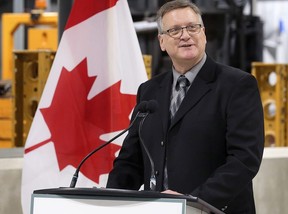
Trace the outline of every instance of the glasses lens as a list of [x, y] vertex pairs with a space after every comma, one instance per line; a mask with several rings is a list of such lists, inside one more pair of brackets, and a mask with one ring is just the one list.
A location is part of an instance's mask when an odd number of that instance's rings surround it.
[[196, 25], [187, 26], [187, 31], [191, 34], [196, 34], [200, 32], [201, 26], [200, 24]]
[[179, 27], [170, 29], [166, 31], [168, 35], [174, 38], [180, 38], [183, 33], [183, 29], [184, 31], [185, 27], [189, 35], [199, 34], [197, 33], [199, 33], [201, 28], [201, 24], [193, 24], [195, 25], [191, 25], [184, 27]]
[[172, 28], [174, 29], [170, 29], [168, 32], [168, 34], [172, 37], [180, 37], [181, 35], [182, 28]]

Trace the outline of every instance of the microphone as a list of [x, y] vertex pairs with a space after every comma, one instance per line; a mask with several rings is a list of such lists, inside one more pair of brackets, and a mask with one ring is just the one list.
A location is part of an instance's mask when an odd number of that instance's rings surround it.
[[155, 191], [156, 189], [156, 182], [155, 169], [154, 162], [147, 148], [141, 135], [141, 133], [142, 127], [147, 116], [151, 113], [155, 112], [158, 108], [158, 103], [154, 100], [150, 100], [147, 104], [145, 113], [142, 113], [141, 116], [142, 118], [139, 125], [138, 132], [139, 137], [140, 141], [141, 144], [144, 149], [147, 156], [149, 160], [151, 168], [150, 179], [150, 190]]
[[154, 112], [158, 109], [158, 105], [157, 101], [153, 100], [149, 100], [151, 101], [142, 101], [141, 103], [143, 102], [147, 105], [142, 105], [142, 106], [141, 110], [139, 107], [140, 112], [138, 116], [138, 117], [142, 117], [142, 118], [147, 116], [149, 113], [153, 113]]
[[[95, 153], [101, 149], [106, 146], [119, 137], [129, 130], [134, 124], [138, 117], [143, 117], [142, 114], [145, 114], [145, 111], [148, 111], [148, 101], [142, 101], [136, 108], [135, 110], [138, 109], [138, 111], [135, 117], [128, 127], [117, 135], [108, 141], [104, 143], [90, 152], [86, 157], [84, 157], [76, 169], [76, 170], [73, 176], [70, 184], [70, 188], [75, 188], [78, 179], [78, 175], [82, 165], [83, 165], [85, 161]], [[150, 103], [149, 107], [151, 105]]]

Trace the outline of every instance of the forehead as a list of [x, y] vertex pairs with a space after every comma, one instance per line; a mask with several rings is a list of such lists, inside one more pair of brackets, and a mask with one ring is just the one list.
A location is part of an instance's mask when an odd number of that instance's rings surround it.
[[163, 17], [162, 20], [163, 26], [182, 25], [182, 24], [193, 23], [199, 23], [199, 15], [196, 14], [191, 8], [187, 7], [185, 8], [176, 9], [166, 13]]

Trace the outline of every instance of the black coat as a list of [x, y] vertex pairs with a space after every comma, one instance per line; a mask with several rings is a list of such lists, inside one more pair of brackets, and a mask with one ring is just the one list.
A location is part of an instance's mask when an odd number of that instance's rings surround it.
[[[141, 135], [155, 163], [157, 186], [158, 191], [162, 190], [164, 162], [166, 156], [169, 181], [169, 189], [198, 197], [227, 213], [255, 213], [255, 209], [252, 185], [252, 180], [258, 171], [262, 158], [264, 143], [264, 126], [262, 105], [256, 79], [249, 73], [227, 66], [216, 63], [208, 56], [206, 62], [196, 77], [173, 120], [170, 123], [169, 110], [171, 91], [171, 86], [173, 78], [172, 72], [167, 72], [153, 78], [142, 84], [139, 88], [137, 96], [137, 103], [146, 100], [156, 100], [159, 106], [158, 110], [147, 117], [142, 128]], [[144, 188], [149, 190], [150, 170], [150, 164], [145, 153], [141, 147], [138, 137], [138, 128], [136, 124], [128, 134], [123, 144], [120, 154], [115, 160], [113, 169], [110, 173], [107, 185], [108, 188], [137, 189], [144, 183]]]

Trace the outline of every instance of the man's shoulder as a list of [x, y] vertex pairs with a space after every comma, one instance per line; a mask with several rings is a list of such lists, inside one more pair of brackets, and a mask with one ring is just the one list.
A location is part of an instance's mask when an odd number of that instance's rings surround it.
[[170, 76], [172, 79], [172, 73], [170, 71], [166, 71], [154, 76], [150, 79], [143, 83], [143, 85], [160, 85], [164, 83], [170, 79]]
[[226, 78], [233, 79], [240, 79], [248, 76], [252, 76], [251, 73], [245, 71], [235, 67], [229, 65], [218, 63], [217, 64], [217, 72], [220, 76], [221, 75]]

